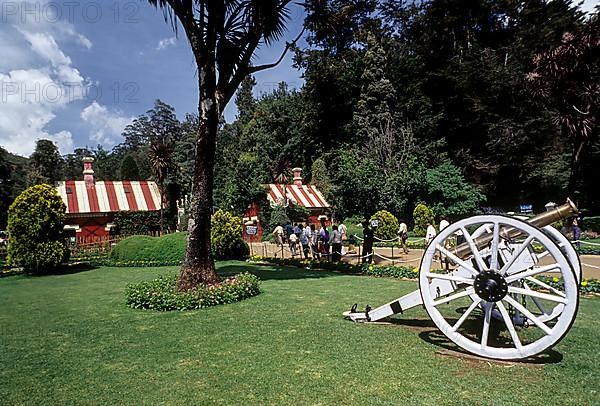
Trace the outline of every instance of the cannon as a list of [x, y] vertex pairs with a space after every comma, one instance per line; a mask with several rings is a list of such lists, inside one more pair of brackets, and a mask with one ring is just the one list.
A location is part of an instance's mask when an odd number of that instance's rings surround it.
[[[565, 204], [528, 219], [499, 215], [481, 215], [464, 219], [450, 225], [439, 233], [428, 245], [421, 260], [418, 279], [420, 289], [373, 309], [367, 306], [365, 311], [357, 311], [355, 304], [344, 316], [356, 322], [370, 323], [380, 321], [419, 305], [423, 306], [436, 327], [450, 340], [466, 351], [483, 357], [506, 360], [516, 360], [535, 356], [556, 345], [567, 333], [573, 324], [577, 313], [581, 278], [581, 267], [577, 253], [567, 238], [550, 225], [555, 222], [566, 219], [578, 213], [577, 207], [568, 199]], [[552, 277], [552, 281], [562, 281], [562, 284], [552, 283], [541, 275]]]

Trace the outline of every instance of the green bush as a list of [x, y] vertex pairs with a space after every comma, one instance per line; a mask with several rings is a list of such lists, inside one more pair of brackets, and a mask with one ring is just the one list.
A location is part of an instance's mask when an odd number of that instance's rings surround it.
[[7, 256], [7, 265], [17, 267], [23, 267], [27, 272], [42, 273], [53, 270], [68, 259], [68, 251], [63, 233], [64, 222], [66, 207], [53, 186], [43, 184], [30, 187], [20, 194], [9, 208], [8, 221], [8, 228], [10, 239]]
[[303, 223], [306, 222], [310, 214], [309, 210], [303, 206], [296, 204], [291, 204], [287, 207], [286, 212], [291, 222], [297, 223], [299, 222]]
[[170, 263], [177, 264], [182, 262], [185, 254], [186, 240], [187, 233], [172, 233], [160, 237], [140, 236], [131, 236], [119, 242], [112, 250], [110, 255], [110, 259], [115, 262], [139, 262], [143, 261], [161, 263]]
[[277, 225], [283, 225], [291, 221], [286, 212], [285, 208], [281, 205], [277, 205], [271, 208], [269, 219], [266, 225], [265, 234], [268, 235], [272, 233]]
[[585, 217], [582, 222], [582, 228], [587, 231], [592, 231], [599, 232], [600, 234], [600, 216], [591, 216], [589, 217]]
[[230, 278], [228, 278], [216, 285], [199, 285], [196, 289], [185, 292], [177, 292], [176, 287], [177, 275], [162, 276], [154, 280], [128, 285], [126, 289], [126, 304], [132, 308], [164, 311], [177, 310], [193, 310], [223, 304], [232, 303], [260, 294], [259, 280], [256, 276], [249, 273], [242, 273]]
[[[111, 252], [110, 259], [113, 263], [136, 264], [152, 263], [163, 264], [178, 264], [183, 261], [185, 254], [187, 233], [172, 233], [160, 237], [140, 236], [133, 236], [126, 238], [117, 244]], [[212, 217], [211, 241], [213, 254], [216, 259], [245, 259], [249, 253], [249, 247], [241, 238], [242, 226], [241, 219], [225, 211], [219, 210]]]
[[414, 226], [413, 231], [416, 236], [424, 236], [426, 232], [427, 224], [428, 222], [434, 225], [434, 215], [432, 211], [423, 203], [419, 203], [415, 208], [413, 212], [413, 216]]
[[395, 239], [397, 236], [399, 225], [398, 219], [392, 214], [385, 210], [380, 210], [373, 215], [370, 220], [372, 221], [375, 220], [379, 223], [374, 233], [375, 237], [384, 240], [388, 240]]
[[135, 235], [143, 235], [155, 232], [160, 231], [160, 212], [156, 211], [139, 211], [135, 212], [131, 211], [121, 211], [115, 216], [114, 223], [115, 223], [119, 234], [128, 236]]
[[219, 210], [213, 214], [211, 221], [211, 247], [213, 255], [216, 259], [240, 259], [247, 258], [249, 254], [249, 248], [242, 238], [242, 219], [227, 211]]
[[485, 201], [485, 197], [477, 188], [466, 181], [460, 170], [455, 165], [448, 161], [444, 161], [435, 168], [427, 169], [425, 179], [427, 194], [432, 209], [436, 215], [447, 216], [463, 216], [470, 215], [478, 211], [481, 203]]

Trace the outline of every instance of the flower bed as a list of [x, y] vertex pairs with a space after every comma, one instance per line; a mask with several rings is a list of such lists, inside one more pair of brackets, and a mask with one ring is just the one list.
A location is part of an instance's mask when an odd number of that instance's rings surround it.
[[[343, 262], [315, 261], [306, 259], [277, 258], [253, 256], [248, 260], [256, 262], [265, 262], [282, 265], [296, 266], [314, 270], [328, 270], [354, 274], [360, 274], [368, 276], [399, 278], [412, 279], [417, 280], [419, 269], [415, 267], [395, 266], [391, 266], [387, 265], [381, 266], [369, 264], [350, 264]], [[600, 294], [600, 280], [594, 279], [583, 279], [580, 285], [580, 294]], [[562, 288], [563, 284], [562, 278], [542, 276], [538, 276], [538, 279], [556, 288]]]
[[360, 274], [378, 277], [387, 277], [415, 279], [418, 274], [418, 268], [403, 266], [378, 266], [370, 264], [353, 264], [342, 262], [319, 261], [306, 259], [290, 258], [276, 258], [270, 257], [252, 256], [249, 261], [258, 262], [266, 262], [281, 265], [295, 266], [315, 270], [329, 270], [352, 274]]
[[[580, 285], [580, 292], [583, 294], [590, 294], [594, 293], [596, 294], [600, 294], [600, 280], [594, 279], [588, 279], [590, 280], [583, 279]], [[564, 284], [562, 278], [554, 277], [542, 276], [538, 276], [537, 279], [555, 288], [559, 289], [563, 289]]]
[[1, 268], [0, 269], [0, 278], [5, 277], [16, 275], [25, 274], [25, 272], [23, 268], [15, 268], [3, 267]]
[[212, 285], [202, 285], [193, 290], [185, 292], [177, 292], [176, 287], [177, 275], [168, 275], [149, 281], [128, 285], [126, 289], [126, 303], [129, 307], [139, 309], [148, 309], [161, 311], [180, 310], [191, 310], [224, 304], [233, 303], [260, 294], [259, 280], [256, 276], [249, 273], [242, 273], [226, 279], [218, 284]]

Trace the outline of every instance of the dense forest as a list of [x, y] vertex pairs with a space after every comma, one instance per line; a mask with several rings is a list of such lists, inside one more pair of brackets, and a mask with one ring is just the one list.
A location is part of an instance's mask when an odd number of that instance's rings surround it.
[[[592, 214], [600, 212], [600, 191], [594, 173], [600, 161], [599, 117], [600, 85], [600, 22], [597, 14], [585, 16], [576, 5], [564, 0], [515, 2], [511, 0], [433, 0], [420, 3], [366, 0], [309, 1], [306, 20], [307, 46], [295, 49], [295, 67], [301, 71], [306, 82], [301, 89], [291, 90], [283, 82], [273, 92], [254, 97], [255, 78], [246, 78], [234, 99], [239, 112], [234, 123], [221, 123], [217, 149], [215, 206], [242, 214], [250, 201], [264, 197], [263, 183], [287, 180], [291, 167], [302, 166], [304, 177], [322, 190], [340, 218], [369, 215], [382, 208], [410, 220], [413, 207], [422, 200], [440, 215], [463, 216], [489, 207], [515, 211], [519, 203], [532, 203], [538, 212], [548, 200], [561, 202], [569, 195]], [[0, 228], [4, 227], [8, 204], [28, 185], [66, 179], [82, 179], [82, 156], [93, 155], [96, 179], [157, 179], [171, 203], [190, 191], [193, 145], [198, 119], [193, 113], [180, 120], [171, 106], [158, 99], [153, 107], [125, 128], [122, 142], [109, 151], [101, 147], [78, 149], [63, 157], [50, 141], [40, 140], [30, 158], [15, 157], [0, 148]]]

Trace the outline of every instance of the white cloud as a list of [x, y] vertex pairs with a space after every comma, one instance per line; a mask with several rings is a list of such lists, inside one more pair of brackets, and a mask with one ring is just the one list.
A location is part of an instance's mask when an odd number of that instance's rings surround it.
[[45, 128], [56, 116], [55, 111], [63, 107], [69, 100], [66, 89], [62, 87], [52, 78], [47, 70], [41, 69], [29, 69], [27, 70], [14, 70], [6, 74], [0, 73], [0, 93], [2, 104], [2, 113], [0, 117], [0, 144], [11, 152], [23, 155], [29, 155], [35, 149], [35, 142], [39, 139], [49, 139], [55, 141], [62, 153], [69, 153], [73, 147], [72, 133], [63, 130], [57, 133], [51, 133]]
[[42, 58], [51, 63], [60, 81], [66, 83], [80, 83], [84, 80], [77, 69], [71, 66], [72, 62], [70, 57], [66, 56], [59, 47], [54, 37], [48, 33], [34, 33], [20, 29], [19, 30], [22, 34], [31, 45], [31, 50]]
[[[0, 46], [3, 51], [0, 60], [0, 102], [2, 106], [0, 117], [0, 145], [11, 152], [26, 156], [32, 154], [37, 139], [49, 139], [55, 142], [63, 154], [71, 152], [73, 148], [73, 137], [70, 131], [64, 130], [50, 131], [49, 127], [56, 114], [69, 104], [83, 99], [89, 80], [84, 79], [78, 69], [72, 66], [72, 60], [60, 47], [59, 43], [75, 43], [88, 49], [93, 45], [90, 40], [75, 31], [73, 25], [67, 22], [43, 19], [22, 21], [19, 15], [4, 16]], [[26, 3], [21, 3], [24, 8]]]
[[91, 126], [90, 136], [93, 140], [104, 145], [115, 145], [120, 138], [123, 130], [135, 117], [127, 117], [119, 113], [110, 112], [106, 106], [102, 106], [95, 101], [81, 112], [81, 118]]
[[599, 5], [598, 0], [584, 0], [582, 6], [581, 4], [581, 9], [585, 12], [589, 14], [594, 12], [595, 11], [595, 7]]
[[163, 50], [171, 46], [174, 46], [176, 43], [176, 37], [169, 37], [171, 38], [167, 38], [160, 40], [156, 48], [157, 51]]
[[76, 32], [74, 28], [71, 24], [60, 24], [58, 30], [61, 36], [74, 38], [76, 42], [84, 47], [88, 50], [92, 48], [93, 44], [88, 38], [81, 34]]

